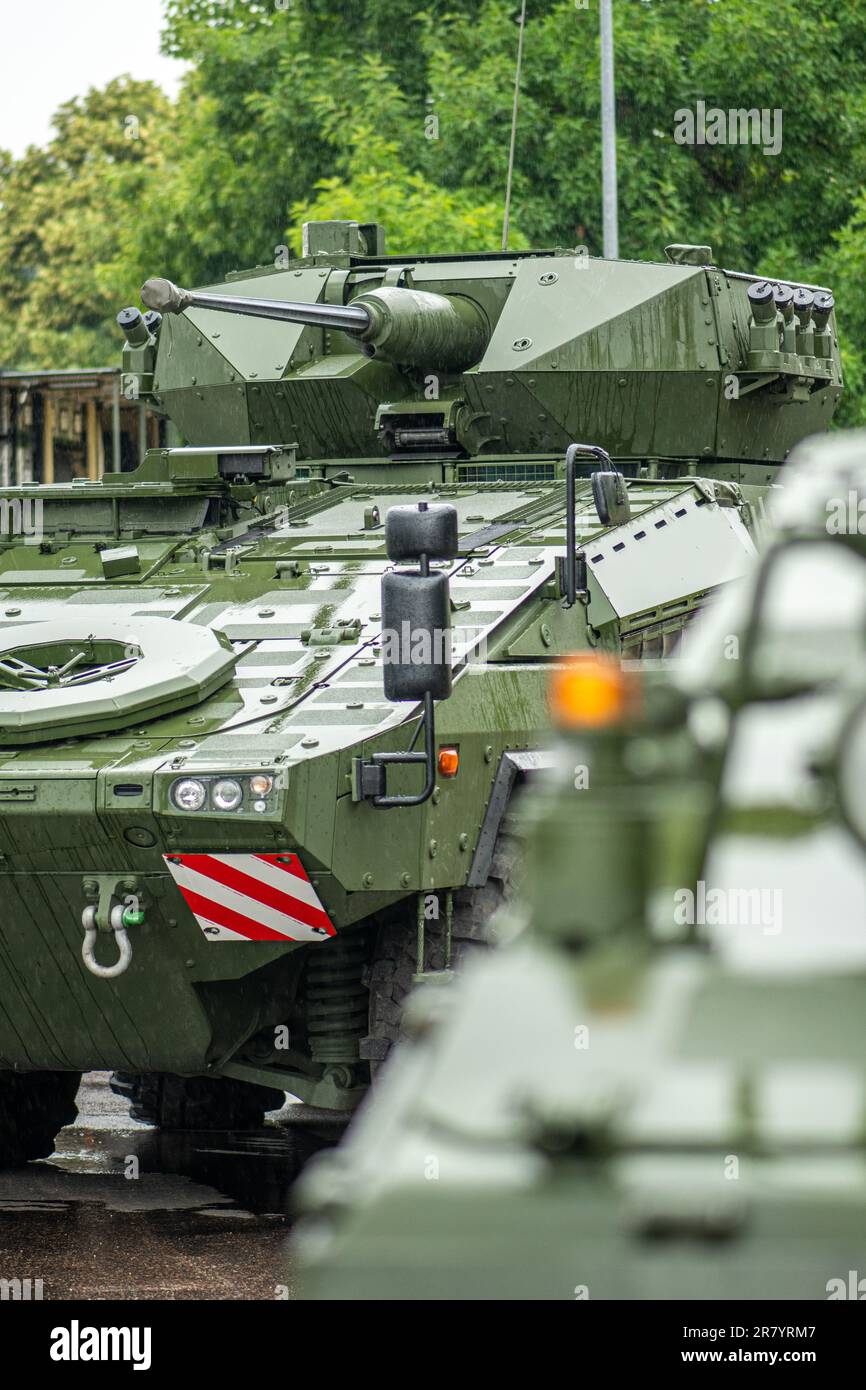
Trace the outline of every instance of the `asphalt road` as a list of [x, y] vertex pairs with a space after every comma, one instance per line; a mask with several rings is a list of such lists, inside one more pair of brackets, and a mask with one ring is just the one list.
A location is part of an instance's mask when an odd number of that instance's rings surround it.
[[131, 1120], [124, 1102], [109, 1090], [107, 1073], [89, 1073], [81, 1084], [78, 1123], [61, 1131], [53, 1157], [0, 1173], [0, 1279], [41, 1279], [43, 1299], [272, 1299], [296, 1296], [296, 1278], [284, 1249], [290, 1225], [291, 1182], [305, 1162], [336, 1131], [302, 1106], [290, 1102], [261, 1129], [245, 1134], [217, 1132], [164, 1135], [150, 1126]]

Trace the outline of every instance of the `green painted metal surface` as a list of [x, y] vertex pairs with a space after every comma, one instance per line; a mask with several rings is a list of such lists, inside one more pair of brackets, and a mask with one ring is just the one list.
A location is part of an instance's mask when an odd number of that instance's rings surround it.
[[[131, 474], [0, 492], [0, 651], [38, 671], [23, 695], [11, 676], [0, 680], [0, 870], [7, 905], [0, 927], [0, 1067], [198, 1072], [248, 1067], [306, 1095], [328, 1068], [309, 1054], [307, 959], [330, 945], [208, 942], [166, 870], [164, 854], [296, 854], [340, 937], [403, 901], [413, 923], [417, 896], [466, 885], [503, 754], [540, 747], [547, 734], [545, 669], [567, 652], [596, 647], [633, 656], [663, 656], [709, 595], [745, 571], [762, 525], [763, 495], [795, 440], [828, 424], [841, 385], [834, 329], [789, 343], [760, 373], [750, 369], [749, 278], [708, 266], [599, 262], [565, 251], [474, 257], [384, 257], [379, 230], [309, 227], [306, 257], [284, 270], [258, 269], [201, 292], [334, 311], [367, 305], [372, 335], [197, 305], [128, 331], [124, 390], [166, 413], [187, 443], [150, 451]], [[418, 808], [383, 813], [353, 798], [352, 760], [409, 746], [420, 710], [383, 699], [380, 583], [387, 566], [383, 524], [390, 505], [447, 502], [458, 510], [461, 554], [451, 563], [454, 693], [438, 710], [437, 742], [459, 748], [460, 770]], [[587, 558], [587, 586], [581, 602], [566, 608], [557, 563], [565, 548], [564, 447], [577, 437], [605, 448], [626, 477], [632, 519], [615, 529], [600, 522], [586, 460], [577, 483], [576, 537]], [[80, 962], [81, 921], [93, 875], [103, 896], [122, 882], [144, 902], [144, 922], [130, 927], [134, 964], [117, 980], [94, 979]], [[248, 779], [259, 773], [274, 783], [258, 807], [247, 794], [236, 811], [181, 811], [170, 798], [179, 778]], [[338, 1082], [355, 1101], [366, 1070], [354, 1038]], [[21, 539], [13, 519], [23, 505], [38, 509], [39, 536]], [[271, 1040], [288, 1019], [296, 1044], [281, 1058]], [[388, 790], [412, 791], [417, 773], [391, 769]], [[68, 644], [51, 660], [39, 628]], [[107, 669], [121, 637], [129, 669]]]

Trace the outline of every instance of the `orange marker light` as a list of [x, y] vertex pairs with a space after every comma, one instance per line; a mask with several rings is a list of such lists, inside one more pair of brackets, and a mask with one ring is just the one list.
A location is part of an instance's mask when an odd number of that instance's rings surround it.
[[459, 751], [457, 747], [450, 746], [440, 748], [438, 755], [438, 772], [444, 778], [451, 778], [457, 775], [459, 767]]
[[553, 719], [559, 727], [572, 729], [609, 727], [621, 722], [635, 709], [637, 692], [636, 677], [625, 673], [614, 658], [599, 654], [572, 656], [563, 666], [552, 673], [550, 684], [550, 703]]

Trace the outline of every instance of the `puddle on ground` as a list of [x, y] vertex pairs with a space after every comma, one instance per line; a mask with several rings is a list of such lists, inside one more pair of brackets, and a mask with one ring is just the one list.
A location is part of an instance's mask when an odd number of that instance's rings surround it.
[[301, 1169], [316, 1152], [337, 1142], [345, 1127], [343, 1119], [289, 1103], [274, 1121], [257, 1130], [164, 1132], [131, 1120], [124, 1105], [111, 1095], [102, 1074], [91, 1074], [79, 1095], [79, 1121], [59, 1133], [54, 1155], [16, 1170], [0, 1171], [0, 1278], [41, 1279], [45, 1298], [279, 1298], [293, 1296], [293, 1275], [284, 1247], [291, 1220], [291, 1188]]
[[[289, 1212], [291, 1186], [307, 1161], [330, 1141], [304, 1127], [268, 1128], [252, 1131], [190, 1131], [166, 1133], [140, 1126], [134, 1130], [93, 1131], [76, 1127], [61, 1131], [54, 1156], [29, 1169], [41, 1167], [82, 1178], [116, 1178], [124, 1187], [87, 1184], [88, 1194], [103, 1199], [108, 1207], [121, 1209], [200, 1205], [203, 1197], [208, 1207], [236, 1203], [254, 1214], [284, 1216]], [[3, 1183], [0, 1175], [0, 1210], [3, 1205]]]

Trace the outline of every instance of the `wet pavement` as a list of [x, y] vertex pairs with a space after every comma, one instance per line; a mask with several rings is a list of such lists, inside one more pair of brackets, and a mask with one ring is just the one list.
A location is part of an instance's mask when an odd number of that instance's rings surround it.
[[296, 1296], [295, 1279], [283, 1248], [290, 1229], [291, 1183], [310, 1156], [339, 1137], [343, 1124], [292, 1101], [271, 1116], [265, 1128], [246, 1132], [202, 1131], [166, 1134], [130, 1118], [125, 1102], [109, 1090], [107, 1073], [89, 1073], [81, 1084], [78, 1123], [61, 1131], [53, 1157], [0, 1173], [0, 1279], [41, 1280], [44, 1299], [276, 1299]]

